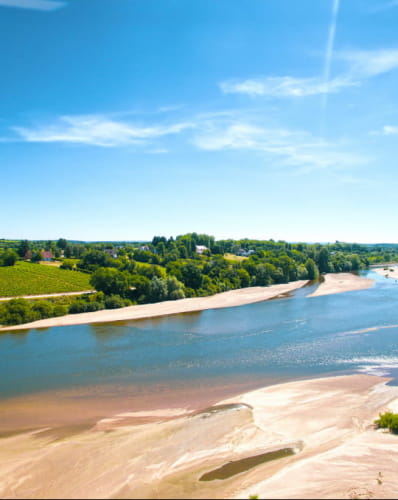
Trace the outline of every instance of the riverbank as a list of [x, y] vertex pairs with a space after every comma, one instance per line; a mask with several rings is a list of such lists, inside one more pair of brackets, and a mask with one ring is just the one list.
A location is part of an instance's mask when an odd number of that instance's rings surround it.
[[[233, 307], [264, 301], [284, 296], [308, 284], [307, 279], [283, 284], [278, 284], [265, 287], [249, 287], [216, 294], [212, 296], [191, 298], [149, 304], [129, 306], [124, 308], [69, 315], [50, 318], [20, 325], [0, 327], [0, 331], [23, 330], [33, 328], [47, 328], [57, 326], [63, 326], [135, 320], [168, 315], [222, 308]], [[309, 297], [346, 292], [369, 288], [375, 281], [349, 273], [338, 273], [336, 274], [326, 274], [323, 281]]]
[[312, 294], [308, 295], [308, 297], [313, 297], [331, 294], [342, 293], [350, 291], [360, 290], [369, 288], [373, 286], [374, 280], [358, 276], [351, 273], [328, 273], [323, 276], [324, 280]]
[[272, 285], [267, 287], [253, 287], [234, 290], [206, 297], [197, 297], [149, 304], [129, 306], [124, 308], [69, 315], [41, 320], [30, 323], [0, 328], [1, 331], [21, 330], [31, 328], [48, 328], [48, 327], [123, 321], [153, 317], [212, 309], [232, 307], [263, 301], [283, 296], [306, 285], [308, 280], [301, 280], [283, 284]]
[[[264, 498], [394, 498], [398, 489], [396, 472], [398, 465], [397, 436], [376, 431], [372, 424], [378, 414], [388, 408], [398, 410], [398, 388], [385, 385], [388, 379], [364, 375], [351, 375], [278, 384], [220, 401], [216, 407], [187, 415], [185, 408], [169, 411], [127, 412], [100, 420], [89, 429], [43, 429], [2, 438], [0, 449], [0, 498], [248, 498], [252, 494]], [[237, 462], [245, 459], [281, 449], [293, 450], [291, 455], [249, 469], [249, 461]], [[234, 474], [222, 480], [200, 481], [206, 474], [228, 464]]]

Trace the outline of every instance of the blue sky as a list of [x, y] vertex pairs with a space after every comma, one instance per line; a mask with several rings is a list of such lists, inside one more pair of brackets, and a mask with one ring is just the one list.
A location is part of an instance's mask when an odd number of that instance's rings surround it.
[[296, 241], [323, 241], [398, 242], [394, 227], [397, 216], [398, 99], [398, 0], [0, 0], [0, 164], [2, 184], [0, 238], [126, 240], [149, 239], [154, 235], [175, 236], [189, 231], [206, 232], [219, 238], [242, 237]]

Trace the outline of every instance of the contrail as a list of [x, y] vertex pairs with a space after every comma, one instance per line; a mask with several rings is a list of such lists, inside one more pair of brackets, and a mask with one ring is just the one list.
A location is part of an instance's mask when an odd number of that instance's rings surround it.
[[337, 21], [340, 5], [340, 0], [333, 0], [332, 17], [331, 22], [329, 27], [329, 31], [326, 49], [325, 61], [323, 77], [324, 89], [324, 93], [322, 94], [321, 111], [321, 138], [322, 138], [324, 129], [325, 113], [327, 107], [328, 97], [328, 88], [330, 77], [331, 68], [334, 46], [336, 31]]

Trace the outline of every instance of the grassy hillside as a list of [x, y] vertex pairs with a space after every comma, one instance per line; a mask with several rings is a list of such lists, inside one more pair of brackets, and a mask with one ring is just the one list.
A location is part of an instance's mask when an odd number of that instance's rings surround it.
[[56, 267], [35, 264], [24, 262], [17, 262], [15, 266], [7, 267], [0, 267], [0, 297], [23, 295], [27, 295], [68, 292], [72, 292], [93, 289], [89, 282], [90, 275], [76, 271], [63, 270]]

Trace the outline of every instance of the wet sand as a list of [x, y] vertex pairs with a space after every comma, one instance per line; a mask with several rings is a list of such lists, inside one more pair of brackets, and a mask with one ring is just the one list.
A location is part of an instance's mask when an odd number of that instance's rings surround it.
[[362, 277], [349, 273], [337, 273], [335, 274], [332, 273], [324, 275], [324, 280], [315, 291], [307, 297], [314, 297], [324, 295], [340, 293], [370, 288], [374, 285], [374, 280]]
[[256, 381], [250, 376], [242, 376], [238, 378], [212, 377], [211, 382], [205, 380], [197, 381], [171, 381], [163, 383], [136, 385], [108, 385], [87, 386], [46, 391], [0, 399], [0, 436], [28, 430], [35, 430], [45, 427], [65, 428], [83, 425], [94, 426], [98, 420], [112, 418], [112, 415], [138, 411], [142, 419], [145, 412], [161, 411], [188, 413], [215, 404], [219, 401], [266, 385], [268, 386], [281, 382], [281, 378], [262, 378]]
[[212, 296], [192, 298], [150, 304], [129, 306], [121, 309], [103, 310], [94, 312], [68, 315], [60, 317], [41, 320], [26, 324], [0, 328], [0, 332], [4, 331], [21, 330], [31, 328], [47, 328], [47, 327], [122, 321], [154, 317], [174, 314], [212, 309], [233, 307], [263, 301], [282, 296], [306, 285], [309, 281], [303, 280], [283, 284], [273, 285], [266, 287], [253, 287], [234, 290], [217, 294]]
[[[75, 428], [73, 432], [48, 429], [5, 437], [0, 440], [0, 498], [248, 498], [251, 494], [264, 498], [397, 498], [398, 437], [376, 431], [371, 423], [385, 408], [398, 409], [398, 388], [385, 385], [386, 380], [364, 374], [284, 383], [245, 393], [219, 402], [221, 409], [213, 408], [191, 415], [177, 409], [152, 412], [127, 412], [99, 421], [90, 428]], [[294, 449], [296, 453], [246, 470], [236, 470], [237, 474], [225, 479], [200, 482], [201, 477], [228, 464], [284, 449]], [[132, 419], [142, 417], [158, 419], [134, 424]]]

